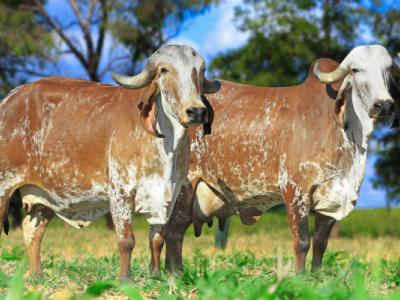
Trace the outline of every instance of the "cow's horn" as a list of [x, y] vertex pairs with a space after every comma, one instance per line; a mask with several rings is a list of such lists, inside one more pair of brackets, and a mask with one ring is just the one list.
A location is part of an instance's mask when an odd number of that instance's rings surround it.
[[335, 70], [331, 72], [324, 72], [320, 71], [318, 62], [316, 63], [313, 68], [313, 73], [318, 80], [324, 83], [330, 84], [338, 81], [342, 79], [347, 75], [346, 71], [339, 67]]
[[129, 88], [134, 89], [143, 87], [147, 85], [150, 81], [152, 77], [150, 72], [146, 67], [142, 72], [134, 76], [130, 77], [117, 74], [112, 74], [112, 78], [120, 85], [126, 88]]
[[217, 92], [220, 88], [221, 86], [220, 82], [216, 80], [210, 80], [204, 79], [203, 89], [204, 93], [206, 93], [208, 94]]

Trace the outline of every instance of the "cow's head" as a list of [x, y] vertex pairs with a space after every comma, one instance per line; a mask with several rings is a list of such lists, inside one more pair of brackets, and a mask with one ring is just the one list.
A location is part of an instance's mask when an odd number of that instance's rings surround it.
[[147, 131], [156, 136], [160, 136], [156, 129], [157, 107], [157, 96], [160, 96], [164, 112], [170, 117], [176, 120], [185, 127], [193, 125], [205, 124], [207, 126], [211, 118], [211, 107], [206, 105], [204, 94], [210, 93], [214, 93], [219, 90], [220, 84], [218, 81], [210, 81], [204, 78], [205, 63], [203, 58], [191, 47], [180, 45], [169, 45], [159, 49], [153, 54], [149, 58], [143, 71], [138, 75], [131, 77], [113, 74], [114, 80], [123, 87], [135, 89], [145, 87], [142, 99], [142, 104], [138, 107], [141, 111], [141, 118], [142, 124]]
[[398, 68], [386, 49], [379, 45], [373, 45], [367, 46], [363, 45], [355, 48], [350, 52], [335, 71], [327, 73], [321, 72], [318, 64], [315, 64], [313, 71], [315, 76], [323, 83], [332, 83], [343, 80], [342, 85], [338, 93], [336, 112], [339, 114], [344, 114], [345, 108], [345, 94], [351, 89], [355, 99], [353, 105], [358, 107], [365, 111], [367, 116], [372, 119], [385, 119], [394, 117], [394, 101], [390, 93], [391, 76], [396, 72]]

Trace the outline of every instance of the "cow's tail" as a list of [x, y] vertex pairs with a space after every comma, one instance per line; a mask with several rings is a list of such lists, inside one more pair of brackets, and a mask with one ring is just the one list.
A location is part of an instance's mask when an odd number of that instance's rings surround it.
[[10, 225], [8, 217], [9, 211], [10, 202], [15, 202], [15, 204], [22, 203], [21, 200], [20, 202], [21, 196], [19, 190], [16, 190], [12, 196], [13, 197], [10, 197], [6, 195], [4, 197], [0, 198], [0, 236], [3, 231], [8, 235], [9, 229], [10, 229]]

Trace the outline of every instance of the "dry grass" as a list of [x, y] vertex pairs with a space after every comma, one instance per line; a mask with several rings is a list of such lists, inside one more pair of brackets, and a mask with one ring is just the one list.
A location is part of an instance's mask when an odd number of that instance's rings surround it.
[[[102, 220], [92, 226], [78, 230], [70, 226], [58, 223], [48, 228], [42, 243], [42, 254], [44, 260], [52, 257], [56, 259], [71, 260], [86, 257], [98, 258], [118, 254], [115, 232], [104, 228]], [[237, 252], [248, 251], [254, 253], [256, 257], [275, 257], [278, 250], [285, 256], [293, 256], [292, 243], [288, 229], [277, 233], [259, 232], [253, 234], [237, 233], [232, 232], [229, 238], [228, 246], [223, 253], [230, 254]], [[366, 260], [387, 259], [400, 259], [400, 252], [394, 249], [400, 249], [400, 239], [392, 237], [384, 237], [374, 238], [362, 236], [355, 238], [347, 238], [331, 239], [327, 248], [331, 251], [343, 251]], [[211, 256], [222, 253], [219, 249], [214, 248], [214, 236], [209, 232], [196, 239], [189, 230], [185, 238], [184, 249], [184, 257], [189, 259], [199, 250], [206, 255]], [[145, 257], [149, 256], [148, 245], [148, 226], [140, 224], [140, 228], [134, 231], [136, 242], [133, 257]], [[22, 229], [16, 229], [7, 236], [3, 234], [0, 238], [0, 249], [9, 251], [16, 247], [24, 248]]]
[[[287, 282], [285, 278], [293, 276], [293, 251], [289, 228], [284, 225], [274, 230], [264, 224], [254, 227], [254, 232], [249, 232], [252, 227], [244, 227], [233, 222], [227, 248], [223, 251], [214, 248], [214, 228], [206, 229], [201, 238], [194, 238], [192, 228], [186, 234], [184, 248], [185, 265], [188, 266], [182, 278], [172, 278], [164, 275], [160, 278], [154, 278], [146, 271], [149, 259], [148, 240], [148, 226], [143, 219], [138, 218], [134, 224], [136, 244], [133, 254], [133, 264], [132, 269], [133, 279], [144, 297], [155, 298], [160, 294], [180, 295], [184, 298], [206, 297], [201, 296], [202, 284], [207, 285], [204, 271], [225, 278], [221, 270], [227, 270], [227, 282], [239, 280], [244, 283], [264, 278], [269, 282], [268, 290], [270, 294], [278, 292]], [[76, 230], [58, 220], [47, 229], [42, 245], [42, 257], [45, 275], [39, 280], [33, 279], [26, 273], [27, 285], [30, 290], [43, 292], [50, 299], [71, 299], [71, 295], [85, 291], [93, 282], [115, 279], [118, 272], [118, 253], [115, 232], [104, 227], [104, 220], [99, 221], [87, 228]], [[360, 236], [352, 238], [331, 239], [328, 248], [329, 252], [326, 264], [331, 275], [317, 279], [310, 275], [306, 280], [306, 284], [317, 287], [324, 282], [338, 278], [346, 289], [352, 281], [347, 278], [346, 272], [351, 272], [351, 264], [354, 259], [367, 265], [367, 269], [373, 274], [375, 266], [380, 266], [382, 260], [387, 260], [391, 264], [391, 271], [385, 271], [391, 279], [384, 279], [378, 288], [372, 285], [370, 290], [374, 293], [386, 295], [392, 290], [396, 291], [400, 278], [397, 274], [400, 257], [400, 238], [385, 236], [377, 238]], [[9, 236], [1, 235], [0, 240], [1, 253], [24, 253], [22, 230], [18, 229], [10, 232]], [[8, 277], [12, 276], [21, 259], [4, 259], [3, 254], [0, 263], [0, 272]], [[126, 299], [116, 290], [105, 293], [102, 299]], [[228, 294], [233, 289], [228, 284], [224, 288]], [[0, 294], [6, 291], [3, 283]], [[343, 256], [334, 256], [339, 252], [344, 252]], [[338, 274], [343, 271], [345, 275], [341, 278]], [[276, 224], [278, 220], [272, 220], [272, 224]], [[366, 275], [367, 280], [373, 275]], [[336, 264], [335, 260], [343, 261]], [[246, 257], [250, 251], [251, 257]], [[293, 288], [288, 286], [288, 292]], [[336, 287], [331, 284], [330, 288]]]

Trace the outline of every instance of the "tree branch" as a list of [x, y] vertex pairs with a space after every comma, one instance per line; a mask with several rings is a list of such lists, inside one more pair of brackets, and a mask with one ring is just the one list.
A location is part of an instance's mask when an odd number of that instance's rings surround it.
[[87, 57], [90, 58], [94, 52], [93, 45], [92, 37], [90, 33], [90, 20], [86, 22], [83, 21], [82, 14], [78, 4], [76, 0], [69, 0], [70, 5], [73, 10], [75, 14], [79, 24], [82, 30], [85, 42], [86, 42], [88, 54]]
[[78, 49], [66, 35], [63, 30], [63, 29], [57, 21], [52, 19], [48, 14], [40, 1], [41, 0], [35, 0], [36, 5], [38, 9], [39, 14], [44, 18], [46, 22], [59, 36], [66, 44], [74, 55], [75, 55], [80, 62], [85, 68], [86, 69], [88, 68], [88, 64], [83, 55]]
[[104, 45], [104, 41], [106, 29], [108, 24], [108, 19], [107, 2], [106, 0], [102, 0], [100, 1], [101, 5], [101, 10], [102, 18], [101, 23], [99, 29], [99, 38], [98, 36], [96, 51], [97, 55], [99, 58], [100, 59], [102, 51]]

